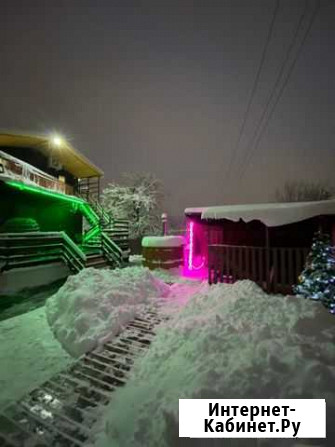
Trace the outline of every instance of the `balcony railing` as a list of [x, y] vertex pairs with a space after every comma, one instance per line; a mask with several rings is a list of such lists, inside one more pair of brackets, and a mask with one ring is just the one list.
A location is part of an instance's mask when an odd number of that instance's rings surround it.
[[34, 185], [63, 193], [69, 193], [68, 187], [65, 183], [61, 182], [54, 177], [25, 162], [2, 151], [0, 151], [0, 178], [15, 180], [17, 180], [30, 185]]

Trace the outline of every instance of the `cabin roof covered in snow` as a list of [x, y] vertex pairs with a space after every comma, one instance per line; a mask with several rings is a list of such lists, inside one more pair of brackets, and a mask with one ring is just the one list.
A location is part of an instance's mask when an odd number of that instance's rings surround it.
[[234, 221], [242, 220], [245, 222], [249, 222], [253, 220], [258, 220], [270, 227], [284, 225], [300, 221], [320, 215], [335, 215], [335, 199], [311, 202], [274, 203], [256, 204], [234, 205], [217, 206], [198, 208], [185, 208], [185, 215], [201, 215], [201, 219], [226, 219]]

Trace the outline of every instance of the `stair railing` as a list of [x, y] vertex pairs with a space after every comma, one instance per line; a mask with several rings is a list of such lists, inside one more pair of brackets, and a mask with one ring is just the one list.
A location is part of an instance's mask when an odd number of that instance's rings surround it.
[[88, 202], [88, 203], [97, 215], [98, 215], [101, 226], [107, 226], [112, 224], [113, 220], [112, 218], [101, 205], [98, 200], [91, 195], [89, 194], [81, 194], [79, 191], [78, 196]]
[[61, 233], [63, 240], [63, 259], [67, 264], [72, 271], [78, 272], [84, 268], [86, 264], [86, 255], [63, 230]]
[[[87, 193], [87, 197], [81, 196], [86, 200], [86, 204], [82, 207], [85, 214], [92, 226], [85, 234], [83, 238], [83, 242], [86, 243], [100, 233], [101, 237], [101, 248], [108, 262], [115, 265], [122, 266], [124, 260], [128, 259], [129, 255], [129, 222], [125, 219], [115, 219], [110, 216], [96, 199]], [[114, 242], [114, 238], [118, 239]], [[88, 214], [88, 208], [90, 212]]]
[[96, 226], [93, 226], [84, 234], [83, 239], [83, 243], [85, 244], [89, 243], [92, 239], [100, 234], [101, 230], [99, 225], [94, 225]]
[[112, 241], [106, 233], [102, 231], [101, 234], [101, 240], [103, 253], [106, 258], [110, 264], [120, 267], [123, 265], [123, 253], [119, 246]]
[[86, 260], [85, 254], [65, 232], [60, 232], [41, 232], [19, 233], [5, 233], [0, 235], [0, 255], [1, 271], [8, 270], [20, 267], [25, 267], [53, 262], [62, 260], [74, 274], [85, 268]]

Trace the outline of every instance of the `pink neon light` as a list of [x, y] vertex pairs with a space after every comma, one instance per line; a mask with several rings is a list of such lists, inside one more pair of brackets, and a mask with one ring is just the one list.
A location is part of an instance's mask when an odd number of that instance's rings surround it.
[[195, 262], [194, 247], [194, 221], [189, 222], [189, 242], [188, 263], [188, 269], [189, 271], [202, 269], [204, 266], [204, 259], [201, 259], [201, 256], [200, 259], [200, 265], [196, 266], [194, 260]]
[[196, 243], [203, 245], [203, 240], [204, 236], [200, 226], [194, 221], [190, 220], [187, 221], [187, 225], [186, 244], [184, 252], [184, 261], [183, 276], [197, 280], [206, 278], [208, 273], [206, 267], [206, 259], [203, 253], [198, 253], [199, 248]]
[[204, 260], [202, 260], [201, 259], [200, 264], [199, 266], [195, 266], [193, 263], [192, 268], [194, 270], [199, 270], [203, 268], [204, 266]]
[[188, 263], [188, 269], [191, 270], [192, 270], [193, 265], [193, 255], [194, 237], [194, 223], [192, 220], [189, 225], [189, 244]]

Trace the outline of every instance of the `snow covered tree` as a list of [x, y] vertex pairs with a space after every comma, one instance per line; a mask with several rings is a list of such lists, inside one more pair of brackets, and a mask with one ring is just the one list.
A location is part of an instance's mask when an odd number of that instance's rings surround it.
[[130, 224], [130, 237], [135, 238], [147, 235], [155, 235], [161, 233], [161, 220], [163, 193], [163, 186], [161, 181], [156, 178], [153, 174], [130, 173], [123, 174], [121, 184], [111, 183], [104, 189], [102, 196], [102, 205], [113, 217], [127, 219]]
[[314, 237], [311, 249], [306, 261], [305, 267], [299, 278], [299, 284], [295, 286], [294, 290], [296, 294], [319, 300], [330, 310], [330, 312], [335, 314], [335, 263], [329, 236], [319, 231]]

